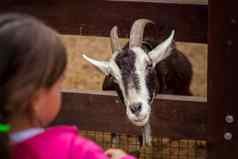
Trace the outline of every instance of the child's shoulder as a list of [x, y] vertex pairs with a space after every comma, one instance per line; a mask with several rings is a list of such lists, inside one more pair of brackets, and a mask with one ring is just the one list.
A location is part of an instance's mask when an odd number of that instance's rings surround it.
[[86, 142], [91, 143], [91, 141], [81, 136], [80, 137], [80, 132], [79, 132], [77, 127], [75, 126], [70, 126], [60, 125], [62, 126], [58, 126], [47, 128], [44, 134], [41, 135], [48, 137], [47, 136], [50, 138], [61, 141], [61, 140], [65, 141], [63, 140], [71, 140], [72, 143], [77, 142]]
[[50, 138], [55, 138], [56, 142], [58, 142], [57, 146], [58, 145], [62, 144], [67, 145], [68, 143], [69, 147], [65, 149], [69, 149], [71, 156], [71, 158], [85, 158], [89, 159], [94, 158], [98, 158], [98, 157], [103, 159], [106, 158], [104, 154], [103, 149], [96, 144], [92, 141], [85, 138], [79, 135], [79, 131], [78, 131], [77, 127], [71, 126], [58, 126], [56, 127], [48, 128], [46, 134], [50, 134], [48, 135], [52, 137]]
[[78, 133], [79, 133], [77, 128], [76, 126], [60, 125], [61, 126], [56, 126], [47, 128], [44, 133], [44, 134], [49, 135], [60, 135], [64, 134], [73, 135], [78, 135]]
[[75, 143], [90, 143], [90, 141], [81, 136], [76, 126], [70, 126], [60, 125], [62, 126], [58, 126], [47, 128], [46, 130], [42, 135], [41, 137], [43, 140], [48, 139], [48, 141], [51, 141], [56, 143], [58, 142], [59, 144], [66, 143], [70, 144], [72, 147], [74, 144]]
[[[29, 154], [29, 152], [34, 152], [34, 156], [38, 156], [34, 158], [47, 158], [45, 159], [52, 158], [65, 159], [70, 154], [77, 149], [77, 153], [81, 154], [85, 152], [85, 148], [89, 146], [92, 142], [80, 136], [77, 128], [73, 126], [55, 126], [57, 127], [52, 127], [48, 128], [42, 133], [31, 138], [21, 143], [15, 145], [14, 148], [15, 155], [19, 156], [26, 154], [30, 155]], [[45, 154], [47, 154], [47, 157], [45, 157]]]

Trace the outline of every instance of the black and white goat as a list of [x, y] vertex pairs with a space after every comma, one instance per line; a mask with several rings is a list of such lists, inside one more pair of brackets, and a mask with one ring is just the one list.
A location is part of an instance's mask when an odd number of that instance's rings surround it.
[[100, 61], [90, 58], [85, 55], [82, 56], [107, 76], [102, 88], [109, 90], [113, 89], [116, 90], [119, 96], [126, 108], [126, 112], [129, 119], [135, 126], [144, 126], [143, 137], [143, 144], [150, 144], [151, 140], [151, 130], [149, 122], [151, 111], [151, 106], [154, 98], [157, 93], [190, 95], [189, 88], [192, 76], [192, 66], [188, 59], [179, 51], [176, 48], [174, 40], [175, 31], [173, 30], [167, 39], [160, 43], [143, 39], [144, 30], [146, 25], [153, 22], [147, 19], [140, 19], [135, 21], [131, 29], [129, 43], [130, 44], [123, 48], [120, 45], [116, 26], [113, 27], [111, 31], [111, 43], [113, 55], [109, 61]]

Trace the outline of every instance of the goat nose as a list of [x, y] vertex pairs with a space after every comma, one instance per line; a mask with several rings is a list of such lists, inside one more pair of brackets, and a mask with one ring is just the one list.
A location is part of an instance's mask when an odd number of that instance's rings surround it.
[[131, 105], [130, 104], [130, 109], [133, 114], [137, 114], [141, 111], [142, 107], [142, 104], [140, 103], [136, 103]]

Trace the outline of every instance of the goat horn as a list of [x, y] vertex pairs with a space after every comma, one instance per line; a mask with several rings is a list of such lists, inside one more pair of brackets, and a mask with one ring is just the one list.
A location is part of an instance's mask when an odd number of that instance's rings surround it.
[[153, 23], [151, 20], [145, 19], [140, 19], [136, 21], [135, 21], [131, 29], [130, 33], [129, 48], [135, 47], [139, 46], [137, 47], [141, 47], [142, 45], [143, 37], [144, 29], [146, 25], [146, 24], [150, 23], [154, 24]]
[[106, 61], [100, 61], [90, 58], [87, 56], [83, 54], [83, 56], [82, 54], [83, 58], [93, 65], [102, 72], [106, 75], [109, 75], [110, 73], [110, 63]]
[[119, 40], [118, 34], [118, 30], [117, 26], [115, 26], [111, 29], [110, 36], [111, 44], [112, 52], [114, 53], [116, 51], [121, 50], [121, 46]]

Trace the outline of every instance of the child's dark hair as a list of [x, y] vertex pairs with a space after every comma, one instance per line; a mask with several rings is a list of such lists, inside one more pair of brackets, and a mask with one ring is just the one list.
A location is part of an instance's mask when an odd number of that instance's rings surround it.
[[[50, 89], [53, 85], [62, 75], [65, 69], [67, 61], [65, 49], [60, 39], [55, 31], [33, 17], [27, 15], [17, 14], [5, 14], [0, 16], [0, 124], [9, 124], [10, 119], [15, 115], [22, 114], [30, 114], [32, 110], [31, 104], [31, 100], [41, 88]], [[5, 159], [10, 158], [9, 148], [8, 133], [0, 132], [0, 156]]]

